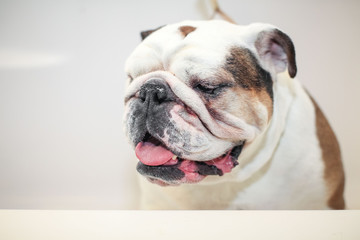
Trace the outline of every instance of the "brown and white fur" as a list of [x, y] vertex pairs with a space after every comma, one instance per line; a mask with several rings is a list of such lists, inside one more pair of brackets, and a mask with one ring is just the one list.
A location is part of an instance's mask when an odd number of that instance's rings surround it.
[[[267, 24], [252, 24], [245, 27], [218, 20], [210, 21], [187, 21], [162, 27], [156, 30], [143, 33], [144, 39], [127, 60], [126, 71], [129, 77], [129, 85], [126, 96], [125, 128], [131, 144], [135, 147], [144, 135], [144, 131], [148, 131], [177, 156], [199, 162], [205, 162], [222, 155], [241, 142], [246, 142], [237, 160], [238, 164], [232, 171], [221, 176], [207, 176], [197, 183], [175, 182], [159, 176], [157, 180], [172, 186], [159, 186], [141, 177], [141, 209], [148, 209], [343, 209], [345, 205], [343, 197], [344, 183], [344, 176], [339, 147], [335, 136], [321, 110], [295, 77], [297, 71], [294, 46], [289, 37], [274, 26]], [[139, 93], [144, 85], [153, 79], [157, 79], [166, 85], [172, 96], [171, 105], [163, 110], [168, 119], [148, 120], [150, 113], [140, 117], [136, 115]], [[214, 89], [222, 88], [217, 94], [206, 93], [199, 87], [199, 83]], [[169, 134], [157, 134], [158, 128]], [[178, 141], [170, 141], [174, 137]], [[142, 124], [137, 122], [141, 118]], [[164, 127], [160, 127], [164, 120]]]

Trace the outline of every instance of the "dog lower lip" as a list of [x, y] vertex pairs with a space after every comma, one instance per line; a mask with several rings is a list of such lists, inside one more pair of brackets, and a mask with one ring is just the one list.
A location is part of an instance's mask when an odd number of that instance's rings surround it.
[[[206, 176], [213, 175], [221, 176], [225, 173], [231, 171], [231, 169], [238, 165], [237, 159], [241, 153], [243, 147], [245, 142], [241, 142], [241, 143], [233, 148], [233, 149], [222, 156], [213, 160], [202, 162], [198, 161], [194, 161], [183, 159], [178, 157], [176, 163], [172, 164], [164, 164], [156, 166], [150, 166], [143, 163], [139, 162], [137, 166], [137, 171], [141, 174], [149, 178], [161, 179], [161, 181], [166, 182], [172, 185], [174, 183], [178, 184], [182, 182], [182, 179], [186, 178], [187, 174], [197, 174], [204, 177]], [[225, 160], [227, 155], [233, 164], [231, 168], [224, 169], [222, 163], [224, 160], [228, 162], [230, 160]], [[184, 165], [181, 164], [189, 164], [195, 168], [195, 172], [187, 172], [187, 168], [184, 173]], [[216, 161], [220, 159], [220, 163]], [[222, 169], [226, 171], [224, 173]], [[217, 164], [221, 164], [220, 166]]]
[[204, 162], [196, 162], [198, 169], [198, 173], [201, 175], [207, 176], [208, 175], [217, 175], [222, 176], [223, 174], [223, 173], [220, 169], [213, 165], [209, 165]]
[[242, 151], [243, 148], [245, 144], [245, 141], [242, 141], [241, 143], [233, 148], [230, 154], [230, 155], [233, 159], [237, 160]]

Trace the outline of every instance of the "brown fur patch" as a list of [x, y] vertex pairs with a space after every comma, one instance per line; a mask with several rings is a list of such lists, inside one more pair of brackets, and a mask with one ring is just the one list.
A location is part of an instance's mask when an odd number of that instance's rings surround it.
[[225, 69], [231, 73], [235, 81], [239, 84], [245, 89], [258, 91], [265, 90], [268, 92], [270, 98], [273, 98], [272, 84], [273, 86], [271, 75], [260, 66], [257, 60], [250, 50], [243, 48], [236, 47], [231, 49], [229, 55], [226, 59]]
[[[250, 50], [244, 48], [240, 48], [236, 47], [231, 49], [230, 53], [226, 59], [224, 69], [231, 74], [236, 83], [242, 88], [238, 90], [239, 95], [246, 96], [245, 102], [250, 104], [251, 103], [255, 104], [260, 101], [264, 106], [265, 105], [268, 111], [268, 120], [270, 119], [272, 114], [273, 108], [273, 92], [272, 88], [273, 84], [270, 74], [266, 71], [259, 65], [257, 60]], [[250, 118], [257, 119], [253, 116], [250, 116]]]
[[315, 108], [316, 118], [316, 124], [317, 134], [320, 144], [322, 151], [322, 156], [324, 161], [325, 167], [324, 177], [326, 182], [327, 182], [329, 198], [328, 199], [328, 206], [334, 209], [345, 209], [345, 204], [343, 196], [345, 179], [344, 175], [343, 166], [341, 161], [341, 157], [340, 148], [335, 135], [330, 125], [319, 107], [314, 100], [311, 98]]
[[260, 127], [265, 125], [268, 119], [261, 119], [256, 111], [256, 107], [260, 104], [258, 98], [252, 92], [246, 91], [239, 87], [238, 87], [223, 95], [213, 100], [214, 99], [207, 100], [205, 104], [207, 108], [213, 117], [218, 120], [223, 121], [222, 115], [217, 113], [218, 109], [224, 111], [244, 120], [249, 124]]
[[185, 37], [190, 33], [196, 30], [196, 28], [191, 26], [182, 26], [180, 27], [179, 28], [179, 29], [183, 36]]

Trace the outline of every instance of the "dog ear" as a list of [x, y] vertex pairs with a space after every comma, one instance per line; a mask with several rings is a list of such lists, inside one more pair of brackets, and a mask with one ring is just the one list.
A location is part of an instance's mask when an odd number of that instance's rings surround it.
[[282, 72], [288, 69], [288, 72], [291, 78], [295, 78], [297, 71], [295, 56], [295, 49], [292, 40], [285, 33], [275, 28], [274, 29], [266, 30], [262, 31], [259, 33], [255, 42], [255, 46], [262, 61], [264, 61], [265, 65], [273, 69], [277, 72]]
[[141, 40], [143, 40], [151, 34], [156, 31], [163, 27], [164, 26], [161, 26], [157, 28], [152, 30], [143, 31], [140, 33], [141, 37]]

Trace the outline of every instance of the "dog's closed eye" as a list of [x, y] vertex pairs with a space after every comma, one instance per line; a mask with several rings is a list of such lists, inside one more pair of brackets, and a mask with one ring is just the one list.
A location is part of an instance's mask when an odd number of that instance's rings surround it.
[[213, 85], [215, 86], [202, 84], [198, 83], [200, 84], [195, 85], [194, 89], [197, 91], [207, 95], [216, 96], [220, 94], [225, 88], [231, 87], [231, 85], [229, 84], [225, 84]]

